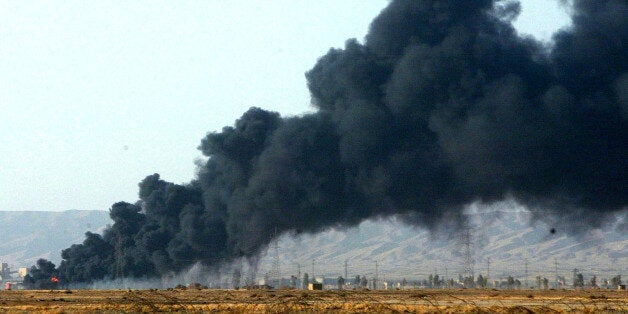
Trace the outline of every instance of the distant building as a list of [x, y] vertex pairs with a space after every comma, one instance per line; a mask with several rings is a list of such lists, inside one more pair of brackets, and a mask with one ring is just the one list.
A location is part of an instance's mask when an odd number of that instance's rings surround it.
[[[0, 278], [2, 281], [5, 290], [13, 290], [17, 289], [19, 290], [23, 289], [23, 278], [28, 274], [28, 269], [24, 267], [18, 269], [18, 271], [12, 271], [8, 264], [9, 263], [0, 263]], [[17, 274], [17, 277], [14, 277], [14, 274]]]

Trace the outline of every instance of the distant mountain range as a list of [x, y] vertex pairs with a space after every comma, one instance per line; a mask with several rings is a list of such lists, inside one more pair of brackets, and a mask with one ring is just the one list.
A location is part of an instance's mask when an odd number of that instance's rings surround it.
[[[310, 275], [330, 277], [345, 276], [345, 261], [347, 274], [351, 279], [357, 275], [383, 278], [412, 280], [426, 278], [431, 274], [457, 278], [459, 274], [464, 274], [467, 246], [475, 275], [490, 272], [490, 277], [496, 279], [511, 276], [525, 280], [526, 268], [530, 283], [538, 275], [553, 279], [557, 269], [558, 275], [570, 279], [575, 268], [587, 278], [596, 275], [600, 280], [623, 273], [628, 280], [628, 233], [614, 227], [595, 230], [576, 236], [567, 236], [559, 231], [554, 234], [546, 224], [529, 222], [529, 213], [523, 211], [497, 212], [474, 213], [468, 230], [439, 230], [437, 235], [400, 223], [396, 218], [366, 221], [355, 228], [333, 228], [315, 235], [303, 235], [295, 237], [284, 235], [261, 256], [257, 273], [259, 278], [270, 271], [278, 258], [282, 277], [308, 272]], [[82, 242], [87, 231], [100, 233], [111, 222], [107, 211], [92, 211], [70, 210], [61, 212], [36, 212], [32, 211], [0, 212], [0, 261], [8, 263], [12, 268], [33, 266], [38, 258], [46, 258], [58, 265], [61, 251], [73, 244]]]
[[13, 269], [20, 267], [31, 267], [40, 257], [53, 261], [57, 266], [61, 259], [60, 251], [75, 243], [83, 242], [85, 231], [100, 232], [111, 222], [108, 211], [69, 210], [58, 212], [36, 211], [0, 211], [0, 261], [8, 264]]
[[435, 234], [400, 223], [396, 218], [362, 222], [358, 227], [345, 229], [333, 229], [314, 235], [303, 235], [296, 238], [284, 236], [262, 257], [258, 273], [270, 272], [274, 261], [279, 257], [282, 276], [307, 272], [311, 275], [330, 277], [345, 276], [345, 261], [348, 277], [353, 279], [357, 275], [372, 277], [377, 273], [379, 278], [402, 279], [413, 280], [427, 278], [431, 273], [458, 279], [458, 274], [465, 274], [467, 244], [472, 269], [475, 276], [489, 272], [491, 278], [495, 280], [512, 276], [526, 282], [526, 268], [528, 283], [532, 285], [537, 275], [553, 280], [556, 273], [570, 281], [576, 268], [586, 279], [596, 275], [599, 283], [603, 278], [611, 278], [623, 272], [623, 278], [628, 278], [628, 234], [616, 225], [570, 236], [559, 230], [552, 234], [551, 227], [541, 222], [531, 223], [529, 211], [493, 211], [470, 215], [470, 228], [461, 230], [440, 230]]

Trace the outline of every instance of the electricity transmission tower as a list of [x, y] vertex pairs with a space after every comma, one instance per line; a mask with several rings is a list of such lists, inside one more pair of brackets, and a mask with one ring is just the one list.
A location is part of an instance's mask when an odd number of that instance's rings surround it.
[[490, 257], [489, 257], [486, 259], [487, 263], [487, 282], [490, 282]]
[[554, 258], [555, 270], [554, 268], [555, 276], [555, 289], [558, 289], [559, 282], [558, 273], [558, 263], [556, 258]]
[[278, 243], [279, 239], [277, 237], [277, 232], [275, 228], [274, 239], [274, 243], [273, 247], [274, 249], [274, 255], [272, 269], [271, 278], [273, 279], [276, 288], [281, 288], [281, 275], [280, 266], [279, 247]]
[[116, 244], [115, 242], [115, 247], [116, 269], [116, 278], [117, 280], [121, 280], [124, 276], [123, 264], [124, 254], [122, 247], [122, 238], [120, 234], [118, 234]]
[[464, 247], [464, 259], [465, 257], [464, 266], [464, 273], [466, 278], [474, 278], [473, 269], [473, 262], [471, 248], [472, 250], [472, 242], [471, 227], [467, 225], [461, 237], [461, 242]]
[[525, 272], [524, 287], [528, 287], [528, 261], [526, 257], [525, 262]]
[[375, 276], [373, 285], [373, 289], [376, 290], [378, 289], [378, 271], [378, 263], [376, 259], [375, 264]]

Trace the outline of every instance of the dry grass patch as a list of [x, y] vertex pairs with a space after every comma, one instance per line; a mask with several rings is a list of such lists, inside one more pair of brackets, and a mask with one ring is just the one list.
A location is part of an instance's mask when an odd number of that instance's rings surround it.
[[346, 291], [244, 290], [173, 289], [164, 290], [69, 290], [47, 291], [0, 291], [0, 312], [15, 313], [145, 313], [163, 312], [184, 313], [317, 313], [321, 312], [336, 313], [458, 313], [558, 313], [569, 312], [594, 313], [606, 311], [624, 312], [628, 311], [628, 296], [626, 292], [607, 291], [594, 293], [583, 291], [499, 291], [474, 289], [458, 290], [359, 291]]

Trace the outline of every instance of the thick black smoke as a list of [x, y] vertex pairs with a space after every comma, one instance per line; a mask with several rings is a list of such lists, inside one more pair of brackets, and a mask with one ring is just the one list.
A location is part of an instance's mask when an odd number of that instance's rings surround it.
[[628, 203], [627, 181], [628, 55], [628, 4], [622, 0], [575, 0], [573, 6], [573, 26], [556, 34], [551, 48], [531, 38], [520, 38], [510, 23], [519, 11], [519, 4], [480, 0], [394, 0], [373, 22], [364, 44], [349, 39], [344, 49], [331, 49], [306, 75], [316, 113], [288, 118], [257, 108], [250, 109], [232, 126], [206, 136], [199, 147], [208, 160], [200, 166], [197, 179], [187, 185], [168, 184], [156, 174], [142, 180], [137, 204], [117, 203], [110, 209], [114, 224], [101, 235], [88, 233], [85, 242], [63, 251], [59, 274], [68, 282], [86, 282], [102, 278], [162, 276], [200, 262], [210, 267], [240, 257], [254, 257], [263, 250], [275, 233], [316, 232], [332, 226], [350, 226], [377, 216], [401, 215], [414, 225], [432, 228], [445, 219], [460, 220], [462, 208], [473, 202], [491, 203], [511, 198], [532, 209], [580, 216], [589, 227], [597, 227], [610, 214], [624, 212]]

